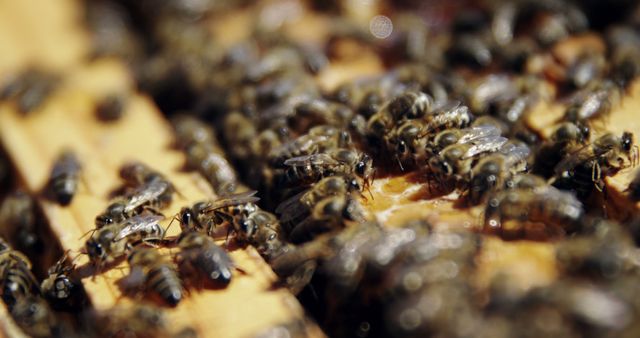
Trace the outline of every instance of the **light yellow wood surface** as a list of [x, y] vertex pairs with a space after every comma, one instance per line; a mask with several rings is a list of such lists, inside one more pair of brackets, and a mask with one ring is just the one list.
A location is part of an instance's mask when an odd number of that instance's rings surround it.
[[[20, 67], [35, 63], [64, 74], [62, 82], [48, 101], [37, 111], [27, 117], [19, 115], [11, 104], [0, 104], [0, 137], [27, 189], [33, 192], [41, 191], [48, 177], [52, 161], [64, 147], [76, 150], [83, 165], [82, 180], [78, 194], [69, 207], [62, 207], [44, 200], [40, 201], [53, 230], [63, 249], [71, 249], [75, 254], [82, 248], [86, 239], [81, 236], [93, 228], [95, 216], [107, 206], [110, 192], [119, 186], [118, 167], [128, 160], [139, 160], [164, 173], [174, 184], [184, 197], [177, 197], [165, 214], [170, 219], [181, 207], [202, 199], [215, 197], [208, 186], [198, 174], [181, 172], [184, 161], [183, 153], [171, 149], [172, 135], [170, 127], [149, 98], [131, 92], [124, 118], [112, 124], [101, 124], [94, 116], [95, 102], [101, 97], [115, 91], [131, 90], [132, 81], [123, 65], [117, 61], [104, 59], [88, 63], [81, 59], [87, 43], [79, 24], [78, 4], [72, 1], [50, 1], [0, 1], [0, 17], [12, 13], [10, 21], [0, 20], [0, 49], [10, 56], [0, 59], [0, 79], [14, 74]], [[193, 327], [201, 337], [250, 337], [274, 325], [301, 318], [304, 312], [297, 300], [285, 289], [272, 290], [275, 275], [253, 247], [231, 251], [232, 258], [245, 273], [235, 273], [232, 283], [224, 290], [192, 290], [185, 300], [168, 312], [170, 328]], [[115, 283], [128, 272], [125, 268], [115, 268], [95, 278], [84, 278], [83, 283], [93, 306], [98, 310], [105, 310], [116, 304], [130, 301], [121, 296]], [[313, 336], [323, 336], [317, 328], [310, 327]], [[87, 261], [82, 255], [77, 262], [81, 265]], [[21, 31], [22, 37], [13, 36], [13, 31]], [[169, 234], [175, 234], [179, 228], [174, 226]], [[41, 20], [35, 20], [36, 13], [42, 15]]]

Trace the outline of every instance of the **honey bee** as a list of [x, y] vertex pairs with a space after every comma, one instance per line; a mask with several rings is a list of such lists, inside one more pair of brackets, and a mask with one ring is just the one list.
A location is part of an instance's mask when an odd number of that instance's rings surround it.
[[407, 163], [408, 160], [412, 160], [416, 163], [424, 157], [424, 153], [426, 146], [427, 138], [424, 132], [426, 126], [423, 120], [406, 120], [393, 129], [387, 136], [387, 145], [392, 153], [394, 153], [397, 161], [403, 170], [404, 168], [401, 163]]
[[72, 332], [66, 332], [70, 329], [60, 322], [48, 305], [39, 295], [32, 294], [19, 298], [15, 304], [11, 309], [11, 315], [15, 321], [29, 336], [38, 338], [51, 337], [61, 337]]
[[416, 92], [408, 91], [397, 96], [390, 100], [387, 105], [382, 108], [387, 110], [391, 116], [396, 121], [401, 121], [407, 119], [418, 119], [423, 117], [430, 112], [433, 105], [433, 99], [428, 94], [421, 92]]
[[137, 246], [129, 255], [128, 260], [130, 267], [130, 272], [126, 279], [125, 285], [127, 291], [132, 289], [137, 292], [142, 291], [150, 293], [152, 292], [159, 296], [165, 303], [171, 306], [175, 306], [183, 299], [183, 287], [176, 268], [173, 263], [155, 249], [141, 246]]
[[89, 239], [85, 242], [85, 251], [88, 255], [90, 260], [94, 265], [99, 267], [110, 264], [114, 262], [125, 254], [131, 249], [133, 244], [141, 242], [148, 243], [164, 239], [165, 230], [158, 223], [165, 217], [157, 215], [142, 214], [126, 219], [123, 223], [109, 224], [95, 230]]
[[292, 141], [287, 143], [276, 149], [270, 154], [271, 162], [275, 167], [281, 167], [287, 159], [297, 157], [304, 156], [324, 152], [331, 149], [348, 147], [351, 143], [350, 135], [344, 130], [334, 127], [326, 125], [320, 125], [310, 129], [308, 133], [303, 135]]
[[456, 182], [465, 182], [478, 158], [483, 155], [500, 150], [503, 145], [507, 143], [508, 139], [501, 136], [490, 135], [492, 136], [482, 137], [466, 143], [458, 143], [450, 145], [444, 148], [437, 156], [431, 157], [428, 164], [432, 174], [441, 182], [451, 181]]
[[300, 219], [300, 217], [307, 213], [321, 200], [327, 197], [348, 194], [352, 192], [361, 192], [361, 186], [358, 177], [352, 174], [345, 175], [336, 175], [323, 178], [308, 189], [293, 196], [284, 201], [276, 208], [275, 212], [280, 215], [280, 222], [284, 224]]
[[489, 233], [501, 235], [509, 235], [503, 228], [505, 224], [510, 221], [521, 223], [543, 223], [547, 227], [552, 227], [568, 233], [578, 230], [582, 225], [585, 213], [582, 203], [571, 193], [562, 191], [550, 186], [545, 186], [533, 189], [518, 189], [501, 191], [490, 198], [485, 209], [484, 230]]
[[124, 164], [120, 167], [119, 173], [120, 177], [124, 180], [127, 185], [133, 187], [137, 187], [155, 180], [161, 180], [166, 181], [166, 179], [163, 175], [142, 162], [135, 161], [131, 161]]
[[638, 160], [638, 147], [634, 143], [634, 135], [625, 131], [620, 137], [610, 133], [605, 134], [596, 139], [593, 143], [586, 145], [566, 156], [554, 169], [555, 173], [552, 184], [560, 189], [574, 191], [581, 200], [587, 198], [595, 188], [602, 192], [605, 187], [603, 178], [614, 174], [623, 169], [631, 166], [636, 167]]
[[432, 112], [425, 116], [426, 128], [426, 134], [432, 135], [447, 129], [459, 128], [457, 129], [465, 128], [473, 122], [474, 118], [468, 107], [462, 104], [458, 101], [449, 101], [449, 102], [439, 107], [434, 108]]
[[354, 174], [363, 180], [363, 188], [368, 188], [373, 180], [375, 172], [372, 163], [372, 159], [366, 154], [356, 150], [346, 149], [333, 149], [325, 153], [319, 153], [310, 155], [291, 158], [287, 159], [284, 163], [288, 168], [285, 174], [285, 184], [288, 186], [295, 184], [307, 184], [316, 182], [325, 177], [338, 174]]
[[107, 207], [107, 209], [96, 217], [95, 223], [98, 228], [111, 224], [115, 224], [123, 222], [128, 218], [139, 214], [145, 210], [155, 210], [163, 208], [171, 203], [173, 194], [176, 191], [171, 183], [163, 179], [155, 178], [139, 186], [123, 197], [118, 199]]
[[254, 215], [254, 221], [257, 225], [257, 229], [251, 239], [251, 244], [255, 247], [258, 252], [267, 262], [271, 262], [272, 260], [285, 252], [292, 250], [293, 245], [285, 241], [285, 236], [275, 215], [263, 211], [265, 217], [256, 220]]
[[475, 125], [475, 121], [474, 125], [468, 128], [460, 129], [451, 129], [440, 132], [430, 139], [426, 146], [426, 150], [429, 156], [437, 156], [445, 147], [455, 144], [465, 144], [472, 143], [485, 138], [498, 137], [502, 135], [502, 130], [498, 127], [492, 124], [483, 124]]
[[355, 117], [355, 112], [349, 107], [345, 105], [323, 99], [310, 99], [308, 100], [303, 100], [295, 106], [293, 114], [287, 118], [288, 124], [296, 131], [302, 131], [306, 130], [311, 126], [315, 126], [326, 125], [340, 128], [345, 126]]
[[97, 104], [95, 110], [96, 117], [101, 121], [106, 122], [111, 122], [116, 121], [122, 118], [125, 108], [127, 101], [127, 97], [123, 94], [111, 94], [101, 99]]
[[615, 104], [621, 100], [619, 87], [609, 80], [604, 80], [592, 86], [593, 88], [588, 87], [574, 95], [565, 113], [565, 120], [574, 122], [579, 121], [585, 121], [602, 117], [607, 115]]
[[80, 300], [81, 289], [80, 282], [74, 276], [75, 263], [69, 261], [69, 252], [67, 251], [55, 264], [48, 269], [48, 276], [41, 282], [41, 288], [43, 296], [56, 308], [77, 308], [81, 305]]
[[607, 63], [603, 54], [595, 53], [587, 53], [580, 56], [567, 68], [567, 82], [576, 88], [583, 88], [593, 81], [595, 81], [602, 77]]
[[367, 221], [367, 216], [363, 208], [357, 200], [349, 196], [341, 195], [327, 197], [316, 204], [308, 217], [294, 226], [289, 232], [289, 239], [294, 243], [301, 243], [312, 239], [319, 234], [344, 227], [349, 223], [361, 223]]
[[638, 49], [640, 45], [640, 37], [635, 30], [628, 26], [615, 25], [606, 32], [606, 37], [609, 48], [611, 52], [610, 61], [611, 66], [610, 75], [614, 82], [619, 86], [626, 89], [631, 81], [640, 74], [640, 67]]
[[240, 220], [246, 219], [248, 215], [259, 209], [255, 203], [260, 200], [258, 196], [254, 196], [258, 191], [247, 191], [247, 192], [228, 195], [214, 201], [205, 201], [196, 203], [191, 207], [186, 207], [182, 208], [177, 217], [180, 222], [182, 231], [194, 231], [206, 233], [208, 235], [212, 235], [217, 225], [221, 225], [226, 222], [233, 226]]
[[540, 176], [534, 174], [524, 173], [518, 173], [509, 178], [505, 183], [505, 189], [533, 189], [541, 187], [547, 185], [546, 179]]
[[30, 195], [23, 191], [16, 191], [5, 198], [0, 207], [0, 224], [2, 224], [1, 231], [2, 235], [11, 240], [15, 244], [19, 250], [30, 253], [39, 253], [43, 248], [43, 244], [38, 231], [38, 213], [36, 209], [36, 202]]
[[64, 205], [70, 204], [77, 190], [80, 169], [82, 168], [74, 152], [70, 150], [65, 150], [59, 155], [54, 164], [51, 173], [48, 185], [52, 196], [59, 204]]
[[168, 329], [166, 326], [167, 319], [163, 310], [156, 306], [148, 304], [134, 304], [127, 306], [116, 306], [103, 313], [93, 313], [88, 319], [90, 324], [89, 327], [97, 327], [99, 334], [108, 337], [166, 337], [171, 335], [167, 333]]
[[218, 145], [213, 130], [197, 119], [182, 115], [172, 120], [176, 134], [176, 141], [182, 148], [186, 155], [186, 162], [187, 168], [199, 171], [212, 186], [215, 192], [220, 195], [231, 194], [237, 189], [238, 183], [237, 175], [235, 170], [229, 162], [223, 155], [221, 150]]
[[216, 135], [212, 129], [202, 121], [194, 117], [187, 115], [181, 114], [172, 118], [171, 120], [175, 133], [175, 141], [179, 147], [185, 149], [189, 146], [195, 144], [203, 144], [216, 145], [217, 143]]
[[27, 114], [39, 108], [47, 99], [54, 90], [58, 80], [57, 76], [51, 74], [39, 69], [31, 68], [19, 74], [7, 84], [5, 86], [0, 94], [0, 99], [7, 100], [14, 100], [16, 104], [18, 111], [23, 114]]
[[177, 258], [179, 265], [190, 272], [204, 276], [207, 280], [224, 285], [230, 284], [234, 265], [232, 260], [225, 250], [216, 245], [212, 238], [204, 234], [193, 231], [188, 231], [183, 233], [180, 238], [178, 244], [180, 248]]
[[555, 166], [566, 156], [572, 152], [578, 150], [589, 141], [590, 133], [590, 128], [584, 124], [579, 122], [564, 122], [557, 127], [551, 136], [549, 141], [542, 144], [535, 155], [535, 159], [532, 171], [544, 177], [552, 177]]
[[31, 271], [31, 263], [27, 257], [20, 252], [13, 249], [4, 240], [0, 238], [0, 285], [2, 289], [2, 299], [10, 310], [14, 307], [19, 300], [30, 295], [36, 296], [40, 294], [39, 284]]
[[203, 146], [192, 145], [186, 149], [188, 166], [198, 170], [211, 185], [217, 195], [226, 195], [234, 193], [239, 185], [236, 171], [226, 158], [222, 154], [211, 149], [208, 150]]
[[468, 200], [473, 206], [483, 202], [490, 193], [496, 189], [504, 186], [509, 178], [517, 173], [521, 173], [527, 170], [527, 159], [530, 153], [530, 149], [525, 144], [519, 143], [507, 143], [497, 152], [490, 154], [485, 157], [480, 159], [471, 171], [470, 181], [468, 191]]
[[310, 332], [308, 332], [307, 325], [309, 325], [305, 319], [295, 319], [288, 322], [273, 326], [261, 332], [252, 338], [280, 338], [284, 337], [295, 338], [307, 338], [311, 336]]
[[518, 87], [512, 78], [503, 74], [496, 75], [490, 75], [482, 79], [474, 87], [470, 92], [469, 99], [469, 106], [474, 113], [481, 114], [485, 114], [490, 113], [490, 109], [500, 102], [512, 101], [519, 95]]

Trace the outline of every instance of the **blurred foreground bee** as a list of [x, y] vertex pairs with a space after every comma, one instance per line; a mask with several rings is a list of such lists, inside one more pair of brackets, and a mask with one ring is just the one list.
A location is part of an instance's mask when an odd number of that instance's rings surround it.
[[252, 338], [280, 338], [284, 337], [295, 338], [307, 338], [311, 336], [310, 332], [308, 332], [307, 326], [307, 322], [303, 319], [295, 319], [288, 322], [273, 326], [261, 332]]
[[183, 233], [180, 238], [178, 244], [180, 248], [177, 258], [180, 269], [183, 269], [195, 276], [204, 276], [205, 280], [222, 285], [226, 285], [230, 283], [232, 276], [232, 270], [234, 267], [233, 261], [226, 251], [217, 245], [212, 238], [204, 234], [193, 231], [188, 231]]
[[43, 244], [38, 231], [38, 212], [36, 209], [36, 201], [28, 193], [21, 191], [17, 191], [7, 196], [2, 203], [0, 207], [0, 220], [2, 236], [11, 240], [11, 242], [16, 243], [17, 248], [22, 251], [29, 253], [39, 253], [43, 248]]
[[338, 174], [354, 174], [363, 180], [363, 188], [368, 188], [373, 180], [375, 172], [372, 159], [366, 154], [355, 150], [345, 149], [334, 149], [325, 153], [321, 153], [305, 156], [291, 158], [287, 159], [284, 163], [288, 168], [285, 174], [285, 181], [287, 186], [302, 184], [310, 184], [316, 182], [325, 177]]
[[280, 222], [284, 224], [297, 220], [304, 215], [320, 201], [327, 197], [348, 194], [352, 192], [361, 192], [361, 186], [358, 177], [352, 174], [336, 175], [323, 178], [308, 189], [293, 196], [284, 201], [276, 208], [275, 212], [280, 215]]
[[107, 225], [95, 230], [89, 239], [85, 242], [85, 250], [88, 255], [91, 262], [96, 266], [101, 267], [113, 263], [131, 249], [133, 244], [141, 242], [150, 243], [164, 239], [165, 231], [158, 222], [165, 217], [157, 215], [141, 214], [127, 219], [121, 223]]
[[48, 269], [48, 276], [41, 282], [41, 288], [43, 296], [51, 303], [54, 308], [69, 309], [77, 309], [80, 305], [82, 293], [80, 282], [74, 276], [75, 264], [71, 263], [68, 250], [55, 264]]
[[601, 191], [605, 188], [603, 177], [610, 176], [627, 167], [635, 167], [638, 162], [638, 147], [634, 143], [634, 135], [625, 131], [620, 137], [610, 133], [603, 135], [590, 144], [584, 146], [565, 157], [555, 168], [555, 176], [551, 183], [559, 189], [574, 191], [581, 200], [587, 198], [592, 192], [594, 187]]
[[79, 175], [81, 168], [80, 162], [74, 152], [70, 150], [65, 150], [59, 155], [54, 164], [51, 173], [48, 186], [49, 187], [51, 196], [61, 205], [66, 205], [70, 204], [77, 190]]
[[0, 237], [0, 284], [2, 292], [2, 298], [10, 311], [19, 300], [28, 296], [39, 296], [40, 290], [37, 281], [31, 271], [31, 261], [20, 252], [13, 249]]
[[255, 203], [259, 201], [259, 197], [254, 196], [258, 191], [249, 191], [244, 193], [232, 194], [213, 201], [205, 201], [196, 203], [191, 207], [186, 207], [182, 208], [177, 217], [183, 231], [196, 231], [212, 235], [216, 226], [221, 225], [226, 222], [233, 227], [237, 226], [239, 220], [243, 220], [259, 208]]
[[358, 200], [349, 196], [340, 195], [327, 197], [316, 204], [308, 217], [296, 224], [289, 231], [289, 238], [292, 242], [297, 243], [303, 242], [312, 239], [321, 233], [345, 227], [350, 222], [360, 223], [367, 220], [366, 214]]
[[155, 178], [141, 185], [123, 197], [118, 199], [107, 207], [106, 211], [96, 217], [95, 223], [98, 228], [111, 224], [115, 224], [123, 222], [128, 218], [138, 214], [147, 209], [154, 211], [165, 207], [171, 203], [175, 189], [171, 183], [163, 179]]
[[167, 321], [164, 311], [162, 309], [152, 305], [151, 304], [133, 304], [126, 307], [122, 306], [117, 306], [104, 313], [95, 313], [87, 317], [89, 327], [95, 327], [100, 335], [107, 337], [134, 337], [141, 338], [146, 337], [150, 338], [155, 337], [170, 337], [169, 331], [166, 325]]
[[154, 248], [149, 248], [138, 245], [129, 255], [128, 260], [130, 267], [130, 272], [125, 281], [127, 291], [154, 293], [160, 297], [165, 303], [171, 306], [175, 306], [183, 299], [183, 287], [177, 269], [171, 261]]
[[64, 323], [60, 322], [48, 305], [48, 303], [38, 295], [26, 295], [23, 297], [19, 298], [11, 310], [11, 315], [15, 321], [25, 333], [32, 337], [42, 338], [49, 337], [68, 337], [69, 332], [67, 332], [68, 328], [65, 327]]
[[490, 233], [508, 236], [511, 229], [507, 228], [508, 222], [515, 222], [516, 232], [520, 232], [520, 227], [526, 223], [542, 223], [550, 230], [560, 231], [570, 233], [580, 229], [585, 213], [582, 204], [573, 194], [559, 190], [550, 186], [544, 186], [533, 189], [520, 189], [508, 190], [499, 192], [489, 199], [485, 211], [484, 230]]

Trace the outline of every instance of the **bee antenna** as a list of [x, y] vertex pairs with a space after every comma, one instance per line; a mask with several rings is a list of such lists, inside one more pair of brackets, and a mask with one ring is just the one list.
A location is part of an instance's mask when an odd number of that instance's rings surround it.
[[395, 157], [401, 169], [401, 171], [404, 171], [404, 168], [400, 160], [398, 155], [396, 153]]
[[168, 231], [171, 227], [174, 222], [175, 221], [177, 220], [180, 224], [180, 221], [178, 217], [178, 214], [176, 214], [172, 219], [168, 225], [164, 230], [164, 233], [163, 238], [168, 232]]
[[80, 240], [87, 236], [87, 235], [91, 234], [92, 235], [96, 230], [97, 232], [97, 228], [94, 228], [90, 230], [85, 233], [79, 238], [78, 239]]

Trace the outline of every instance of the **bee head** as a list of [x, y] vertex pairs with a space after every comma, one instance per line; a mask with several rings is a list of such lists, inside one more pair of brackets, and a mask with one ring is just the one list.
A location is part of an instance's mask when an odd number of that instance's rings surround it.
[[354, 191], [360, 191], [361, 189], [360, 185], [357, 179], [353, 178], [351, 179], [350, 179], [348, 183], [349, 189], [349, 190]]
[[105, 251], [101, 243], [92, 238], [85, 243], [86, 251], [92, 261], [96, 261], [100, 260], [106, 256]]
[[634, 140], [633, 134], [629, 132], [623, 132], [621, 140], [621, 145], [622, 149], [626, 152], [630, 152], [633, 146]]
[[192, 208], [186, 208], [186, 207], [181, 209], [179, 217], [180, 223], [180, 225], [183, 230], [185, 229], [192, 228], [193, 217], [193, 213], [191, 209]]
[[257, 223], [250, 219], [249, 219], [242, 221], [240, 224], [240, 229], [246, 238], [252, 238], [257, 231], [258, 227]]

